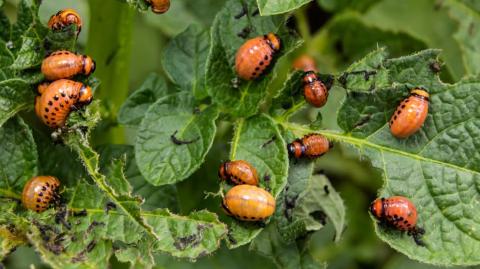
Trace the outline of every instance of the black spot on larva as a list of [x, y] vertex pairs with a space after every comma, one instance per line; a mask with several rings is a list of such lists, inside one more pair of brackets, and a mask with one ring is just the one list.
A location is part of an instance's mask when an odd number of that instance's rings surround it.
[[45, 108], [45, 112], [49, 112], [49, 109], [47, 108]]
[[54, 108], [56, 109], [54, 110], [59, 111], [59, 108], [57, 107]]
[[404, 220], [404, 224], [408, 224], [408, 220]]
[[52, 116], [56, 116], [56, 113], [52, 112], [51, 114]]
[[38, 204], [39, 203], [42, 201], [39, 197], [37, 200]]
[[40, 208], [40, 207], [37, 203], [36, 208]]
[[65, 93], [61, 93], [62, 98], [63, 97], [66, 97]]
[[249, 218], [252, 220], [253, 220], [257, 219], [254, 217]]
[[66, 102], [64, 103], [69, 104], [69, 101], [67, 100], [64, 101]]
[[256, 67], [255, 70], [258, 71], [261, 69], [258, 67]]
[[398, 215], [394, 214], [394, 217], [395, 219], [398, 218]]
[[46, 115], [43, 116], [45, 117], [43, 118], [48, 119], [48, 116]]
[[38, 194], [41, 198], [43, 195], [43, 193], [41, 192]]
[[62, 104], [59, 105], [61, 106], [59, 107], [64, 108], [64, 105]]
[[397, 113], [399, 116], [401, 114], [401, 110], [398, 110]]
[[265, 62], [261, 61], [260, 60], [259, 65], [263, 65], [264, 63]]
[[55, 95], [54, 98], [55, 101], [58, 101], [59, 99], [58, 95]]
[[52, 100], [51, 102], [50, 100], [48, 103], [49, 106], [52, 106], [53, 104]]
[[54, 119], [56, 118], [51, 118], [52, 121], [56, 120]]
[[269, 56], [267, 55], [265, 55], [264, 59], [266, 62], [269, 58]]
[[394, 117], [394, 120], [398, 119], [397, 118], [396, 114]]
[[256, 72], [253, 72], [252, 75], [253, 77], [256, 76]]
[[49, 124], [51, 123], [47, 120], [46, 123]]
[[402, 105], [401, 108], [403, 109], [407, 106], [404, 105]]
[[244, 219], [248, 219], [248, 217], [246, 216], [241, 217]]

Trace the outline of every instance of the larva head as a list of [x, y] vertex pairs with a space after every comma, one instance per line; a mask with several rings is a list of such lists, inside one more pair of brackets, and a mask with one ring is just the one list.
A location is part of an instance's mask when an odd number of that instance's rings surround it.
[[370, 211], [372, 215], [378, 219], [380, 219], [382, 218], [383, 210], [383, 199], [379, 198], [377, 199], [371, 203], [370, 207]]
[[268, 35], [267, 33], [267, 38], [269, 41], [270, 45], [274, 51], [276, 51], [280, 50], [281, 44], [281, 42], [278, 36], [273, 33], [269, 33]]
[[94, 72], [96, 68], [96, 64], [94, 60], [89, 56], [83, 56], [83, 72], [85, 75], [89, 75]]
[[411, 90], [411, 95], [416, 95], [421, 96], [427, 99], [428, 101], [429, 96], [428, 92], [426, 90], [419, 88], [415, 88]]
[[87, 86], [83, 85], [80, 90], [78, 102], [81, 105], [88, 105], [93, 100], [93, 96], [92, 91], [90, 86]]
[[303, 78], [303, 83], [304, 85], [309, 84], [317, 80], [318, 79], [316, 73], [312, 71], [307, 71], [309, 72], [306, 72]]

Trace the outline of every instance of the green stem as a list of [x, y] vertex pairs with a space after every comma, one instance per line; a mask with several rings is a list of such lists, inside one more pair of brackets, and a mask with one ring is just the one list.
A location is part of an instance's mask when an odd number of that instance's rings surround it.
[[304, 7], [295, 11], [294, 15], [296, 19], [298, 28], [300, 34], [307, 44], [308, 44], [311, 38], [310, 31], [310, 29], [308, 21], [306, 14], [306, 8]]
[[4, 189], [0, 189], [0, 197], [12, 199], [21, 200], [21, 195], [18, 194], [9, 190]]
[[[128, 86], [129, 78], [132, 41], [132, 33], [134, 16], [135, 12], [127, 5], [116, 0], [89, 0], [90, 6], [90, 26], [88, 42], [86, 51], [88, 55], [92, 56], [96, 61], [96, 71], [95, 76], [99, 78], [101, 82], [99, 89], [95, 94], [95, 98], [101, 99], [104, 106], [102, 115], [107, 124], [116, 122], [117, 111], [128, 95], [129, 90]], [[114, 126], [96, 135], [94, 138], [96, 144], [107, 142], [112, 143], [125, 143], [124, 129]]]

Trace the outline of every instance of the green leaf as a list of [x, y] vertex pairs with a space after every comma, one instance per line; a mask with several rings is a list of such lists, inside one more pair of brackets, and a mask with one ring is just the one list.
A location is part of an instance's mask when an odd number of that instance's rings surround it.
[[10, 38], [11, 30], [11, 26], [10, 22], [3, 9], [1, 10], [0, 11], [0, 39], [5, 42], [7, 42]]
[[270, 225], [254, 240], [250, 246], [250, 250], [256, 251], [272, 260], [276, 264], [278, 268], [293, 269], [299, 268], [304, 269], [327, 268], [327, 264], [314, 260], [310, 253], [308, 253], [308, 247], [304, 246], [308, 244], [308, 240], [289, 243], [284, 242], [278, 230], [276, 230], [274, 225]]
[[45, 26], [44, 28], [38, 18], [38, 9], [39, 7], [36, 0], [21, 0], [17, 8], [17, 19], [16, 23], [12, 27], [11, 41], [13, 41], [14, 47], [18, 47], [22, 43], [21, 40], [24, 37], [25, 33], [30, 32], [32, 37], [38, 32], [45, 31]]
[[346, 11], [335, 16], [314, 38], [313, 44], [310, 44], [311, 47], [319, 48], [319, 54], [326, 55], [322, 57], [331, 57], [336, 67], [344, 68], [348, 67], [352, 62], [360, 59], [366, 54], [380, 47], [387, 47], [392, 56], [399, 56], [412, 53], [427, 48], [427, 44], [413, 36], [406, 33], [387, 30], [380, 28], [364, 19], [360, 13], [350, 11]]
[[[159, 209], [152, 211], [141, 211], [140, 202], [137, 198], [130, 195], [131, 188], [124, 175], [122, 161], [115, 161], [110, 168], [108, 177], [98, 172], [99, 168], [99, 158], [97, 153], [91, 149], [81, 133], [71, 133], [66, 138], [67, 144], [78, 153], [86, 168], [98, 188], [84, 184], [78, 186], [82, 189], [74, 191], [76, 200], [70, 202], [71, 207], [82, 209], [87, 209], [87, 212], [97, 214], [101, 219], [114, 215], [116, 219], [112, 221], [103, 221], [106, 225], [97, 229], [113, 240], [119, 240], [128, 244], [133, 243], [139, 244], [144, 243], [152, 247], [152, 251], [162, 251], [174, 256], [194, 259], [202, 255], [208, 254], [216, 250], [219, 246], [220, 241], [226, 233], [226, 226], [219, 221], [215, 214], [205, 211], [194, 212], [185, 217], [172, 214], [166, 209]], [[111, 214], [105, 214], [104, 210], [106, 201], [112, 202], [115, 206]], [[102, 200], [97, 197], [104, 197]], [[141, 241], [142, 237], [146, 240]]]
[[[268, 188], [273, 196], [277, 198], [287, 183], [288, 163], [288, 155], [285, 142], [279, 132], [272, 119], [265, 115], [260, 115], [247, 119], [239, 119], [236, 124], [234, 136], [231, 145], [230, 156], [230, 160], [245, 160], [252, 164], [257, 170], [261, 178], [260, 185], [265, 188]], [[238, 221], [232, 218], [229, 227], [229, 240], [226, 245], [230, 248], [235, 248], [248, 243], [260, 233], [262, 229], [257, 224]], [[269, 179], [265, 182], [265, 176]]]
[[207, 96], [205, 82], [205, 67], [210, 45], [210, 40], [209, 31], [197, 25], [190, 25], [185, 31], [181, 33], [172, 40], [165, 49], [162, 63], [166, 72], [174, 83], [178, 85], [181, 89], [190, 91], [191, 90], [197, 99], [201, 99]]
[[37, 149], [30, 129], [21, 118], [15, 117], [6, 122], [0, 129], [0, 152], [2, 152], [0, 159], [0, 176], [2, 180], [0, 182], [0, 196], [4, 194], [8, 196], [12, 193], [21, 193], [24, 185], [30, 178], [37, 175], [37, 159], [38, 161]]
[[347, 9], [362, 11], [364, 11], [377, 2], [379, 2], [379, 0], [358, 0], [354, 1], [346, 0], [317, 0], [318, 4], [323, 8], [328, 11], [332, 12], [336, 12]]
[[470, 74], [480, 74], [480, 29], [480, 13], [476, 10], [470, 9], [467, 5], [460, 2], [461, 1], [446, 1], [445, 3], [450, 15], [459, 23], [458, 30], [455, 34], [454, 37], [462, 51], [462, 56], [467, 75]]
[[[477, 103], [480, 98], [480, 78], [476, 77], [465, 79], [451, 85], [441, 83], [436, 73], [431, 70], [431, 63], [437, 61], [438, 50], [427, 50], [408, 56], [384, 61], [377, 71], [388, 70], [388, 78], [379, 77], [379, 85], [386, 85], [368, 92], [355, 91], [354, 87], [347, 88], [347, 97], [341, 108], [338, 118], [339, 124], [347, 133], [316, 130], [330, 139], [343, 143], [365, 158], [370, 160], [373, 166], [383, 172], [384, 186], [378, 197], [398, 195], [410, 198], [418, 209], [418, 226], [426, 230], [423, 240], [427, 247], [417, 246], [411, 237], [402, 235], [399, 231], [377, 227], [377, 234], [393, 248], [416, 260], [439, 265], [465, 265], [478, 264], [480, 260], [465, 249], [474, 250], [480, 247], [479, 225], [474, 209], [479, 205], [476, 198], [479, 194], [476, 185], [480, 167], [475, 149], [478, 135], [479, 113]], [[387, 121], [400, 100], [408, 94], [409, 88], [420, 85], [430, 92], [430, 105], [429, 114], [423, 127], [415, 134], [406, 139], [400, 140], [391, 135]], [[299, 135], [315, 131], [296, 124], [288, 123], [280, 123], [285, 127]], [[364, 123], [359, 126], [355, 119], [360, 119]], [[378, 77], [374, 76], [370, 80], [376, 81]], [[361, 119], [369, 114], [371, 118]]]
[[338, 242], [345, 226], [345, 209], [342, 200], [325, 176], [313, 175], [313, 162], [309, 161], [301, 161], [295, 164], [292, 160], [290, 166], [287, 186], [280, 197], [275, 215], [278, 230], [284, 241], [289, 243], [305, 235], [309, 232], [316, 231], [322, 229], [327, 222], [331, 222], [335, 229], [336, 234], [335, 241]]
[[141, 86], [128, 97], [121, 107], [119, 111], [118, 118], [118, 122], [121, 124], [133, 126], [138, 126], [141, 122], [150, 106], [162, 97], [166, 97], [169, 93], [169, 90], [163, 78], [152, 72], [146, 79]]
[[[424, 42], [431, 48], [438, 48], [442, 49], [446, 65], [453, 78], [457, 80], [465, 74], [465, 68], [461, 58], [462, 52], [456, 40], [452, 38], [457, 31], [458, 26], [454, 20], [450, 18], [447, 10], [442, 8], [436, 0], [427, 0], [423, 1], [409, 0], [402, 1], [390, 0], [383, 0], [369, 9], [363, 17], [365, 22], [369, 24], [385, 30], [406, 33]], [[433, 26], [430, 22], [436, 22]]]
[[261, 15], [266, 16], [284, 13], [294, 10], [306, 4], [312, 0], [257, 0], [258, 7]]
[[27, 36], [22, 36], [22, 42], [21, 47], [16, 56], [15, 60], [10, 68], [17, 70], [22, 70], [32, 68], [40, 65], [45, 55], [45, 52], [43, 48], [42, 43], [38, 36], [32, 36], [36, 34], [32, 33]]
[[[225, 6], [217, 15], [213, 24], [211, 32], [211, 37], [212, 43], [209, 56], [207, 62], [207, 91], [215, 103], [220, 105], [223, 109], [234, 116], [247, 117], [256, 113], [261, 102], [266, 98], [267, 86], [272, 77], [276, 73], [275, 66], [275, 61], [271, 63], [272, 68], [268, 70], [258, 79], [251, 81], [238, 81], [238, 83], [233, 82], [238, 79], [234, 70], [235, 62], [235, 55], [237, 50], [246, 40], [237, 35], [247, 29], [251, 30], [247, 38], [251, 38], [273, 32], [277, 34], [281, 40], [282, 44], [282, 49], [273, 57], [277, 60], [301, 44], [297, 39], [295, 35], [286, 29], [283, 16], [265, 17], [255, 15], [253, 6], [255, 5], [254, 0], [246, 1], [247, 14], [237, 19], [234, 17], [244, 10], [243, 2], [239, 0], [229, 0]], [[233, 84], [238, 84], [236, 89]]]
[[30, 85], [26, 84], [23, 80], [17, 79], [7, 79], [9, 80], [0, 81], [0, 126], [7, 120], [18, 112], [27, 108], [33, 106], [34, 95], [33, 94]]
[[[216, 130], [215, 121], [218, 116], [218, 110], [213, 106], [207, 107], [196, 113], [194, 99], [189, 92], [181, 92], [161, 99], [151, 106], [141, 124], [137, 135], [135, 147], [135, 156], [140, 169], [146, 180], [156, 186], [175, 183], [186, 178], [199, 168], [212, 144]], [[175, 143], [175, 139], [186, 143]]]
[[103, 170], [111, 160], [118, 159], [126, 157], [125, 169], [124, 170], [125, 176], [133, 188], [133, 193], [140, 196], [144, 199], [142, 206], [143, 209], [150, 210], [161, 207], [162, 208], [168, 208], [174, 212], [178, 211], [177, 192], [175, 185], [168, 185], [159, 187], [155, 187], [149, 184], [141, 174], [135, 161], [134, 150], [133, 146], [125, 145], [103, 145], [98, 148], [98, 150], [100, 157], [100, 166]]

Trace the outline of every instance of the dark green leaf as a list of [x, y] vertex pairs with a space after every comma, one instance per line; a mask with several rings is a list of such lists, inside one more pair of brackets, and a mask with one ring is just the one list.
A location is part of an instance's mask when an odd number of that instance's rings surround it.
[[347, 9], [357, 10], [361, 11], [365, 10], [377, 2], [379, 2], [379, 0], [358, 0], [354, 1], [348, 0], [317, 0], [318, 4], [323, 8], [328, 11], [332, 12], [336, 12]]
[[136, 159], [140, 169], [146, 180], [156, 186], [175, 183], [184, 179], [193, 173], [200, 166], [212, 144], [216, 130], [215, 121], [218, 116], [218, 110], [212, 106], [196, 111], [194, 100], [189, 92], [181, 92], [161, 99], [149, 108], [139, 128], [136, 141], [135, 150]]
[[205, 85], [205, 66], [209, 50], [210, 40], [209, 31], [204, 29], [197, 25], [192, 25], [172, 40], [166, 48], [164, 52], [164, 56], [162, 62], [165, 70], [174, 83], [180, 86], [181, 89], [192, 91], [197, 99], [201, 99], [207, 96]]
[[466, 71], [468, 75], [480, 74], [480, 14], [478, 10], [470, 9], [468, 5], [460, 3], [462, 1], [446, 1], [446, 6], [449, 11], [449, 13], [459, 24], [458, 30], [454, 36], [460, 47], [462, 52], [462, 56]]
[[33, 106], [34, 95], [31, 86], [27, 84], [24, 80], [16, 79], [9, 79], [0, 81], [0, 126], [7, 120], [18, 112], [27, 108]]
[[147, 182], [141, 174], [135, 161], [133, 146], [125, 145], [104, 145], [98, 148], [98, 151], [100, 155], [100, 167], [104, 168], [112, 160], [121, 158], [126, 155], [125, 172], [124, 170], [125, 176], [133, 188], [133, 193], [140, 196], [145, 200], [142, 204], [143, 209], [151, 210], [157, 208], [168, 208], [174, 212], [178, 211], [177, 194], [176, 187], [173, 185], [169, 185], [158, 187], [154, 187]]
[[[267, 17], [255, 16], [254, 11], [255, 2], [252, 0], [246, 1], [247, 14], [237, 19], [234, 17], [243, 11], [244, 7], [241, 0], [229, 0], [226, 5], [217, 15], [211, 30], [212, 39], [212, 44], [209, 57], [207, 63], [207, 91], [214, 101], [227, 111], [236, 116], [247, 117], [256, 113], [259, 105], [266, 96], [267, 86], [275, 71], [275, 67], [269, 68], [261, 78], [251, 81], [238, 80], [234, 69], [235, 63], [235, 55], [237, 50], [246, 40], [238, 35], [247, 29], [250, 31], [247, 38], [251, 38], [273, 32], [277, 34], [281, 40], [282, 44], [282, 49], [273, 57], [277, 59], [288, 53], [300, 44], [295, 35], [286, 29], [283, 16]], [[275, 66], [275, 60], [270, 65]]]
[[284, 242], [280, 233], [276, 230], [274, 225], [270, 225], [252, 242], [250, 249], [259, 253], [271, 259], [276, 264], [278, 268], [293, 269], [311, 269], [326, 268], [326, 264], [315, 261], [308, 251], [302, 244], [308, 244], [308, 240], [289, 243]]
[[258, 7], [262, 16], [265, 16], [279, 14], [284, 13], [295, 10], [296, 9], [306, 4], [312, 0], [257, 0]]
[[140, 88], [133, 92], [122, 105], [119, 111], [118, 118], [119, 123], [126, 125], [130, 125], [135, 126], [139, 125], [148, 109], [153, 103], [162, 97], [164, 97], [169, 93], [168, 88], [163, 78], [154, 73], [151, 73], [140, 87]]
[[[238, 120], [235, 127], [235, 131], [230, 152], [230, 160], [245, 160], [252, 164], [257, 170], [261, 179], [260, 186], [267, 188], [276, 199], [287, 183], [288, 163], [288, 154], [286, 150], [286, 145], [272, 119], [265, 115], [260, 115], [246, 120], [242, 119]], [[232, 219], [229, 229], [229, 240], [226, 245], [230, 248], [235, 248], [248, 243], [259, 234], [262, 229], [256, 224], [237, 221]]]
[[[463, 80], [451, 85], [441, 83], [430, 67], [432, 62], [437, 62], [438, 51], [428, 50], [413, 55], [384, 61], [380, 69], [388, 70], [387, 78], [379, 77], [381, 87], [376, 88], [370, 92], [356, 92], [354, 85], [346, 90], [348, 94], [339, 114], [338, 121], [347, 134], [328, 131], [319, 131], [328, 138], [348, 145], [363, 157], [371, 160], [373, 166], [383, 172], [384, 187], [379, 194], [380, 198], [395, 195], [404, 196], [412, 200], [417, 207], [418, 217], [417, 225], [427, 230], [423, 240], [427, 246], [419, 247], [410, 236], [404, 236], [398, 231], [377, 226], [377, 234], [395, 249], [414, 259], [424, 262], [446, 265], [468, 265], [480, 262], [476, 256], [464, 251], [466, 248], [472, 250], [480, 247], [480, 229], [474, 208], [478, 206], [476, 183], [480, 169], [477, 154], [475, 149], [479, 134], [477, 126], [479, 122], [480, 79], [476, 77]], [[430, 92], [430, 105], [429, 114], [422, 128], [415, 134], [406, 139], [397, 139], [391, 135], [388, 125], [388, 120], [399, 101], [408, 93], [409, 87], [422, 86]], [[281, 123], [299, 135], [315, 131], [295, 124]], [[372, 116], [364, 120], [360, 128], [353, 119], [361, 119], [367, 115]], [[373, 76], [371, 80], [376, 81], [377, 77]]]
[[22, 37], [21, 47], [16, 55], [15, 60], [10, 68], [17, 70], [22, 70], [32, 68], [40, 65], [45, 55], [45, 53], [42, 42], [38, 36], [35, 37], [36, 33], [31, 32], [27, 35]]
[[10, 192], [20, 194], [26, 181], [32, 177], [37, 175], [37, 162], [38, 160], [37, 149], [30, 129], [21, 118], [15, 117], [5, 123], [0, 129], [0, 152], [2, 152], [0, 159], [0, 176], [2, 180], [0, 180], [0, 196], [3, 194], [8, 196]]
[[8, 18], [5, 13], [3, 9], [1, 10], [0, 11], [0, 39], [5, 42], [9, 41], [11, 32], [11, 25]]

